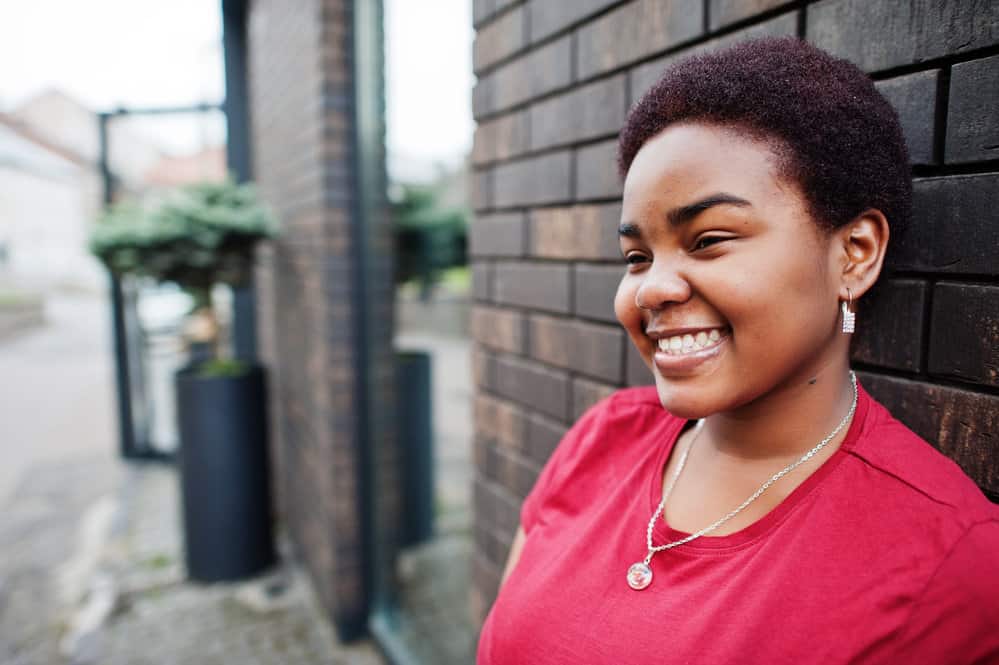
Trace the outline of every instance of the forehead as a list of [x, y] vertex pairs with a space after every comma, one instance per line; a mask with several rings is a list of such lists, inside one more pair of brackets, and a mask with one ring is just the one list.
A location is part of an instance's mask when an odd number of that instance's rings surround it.
[[772, 148], [766, 143], [733, 130], [713, 125], [685, 123], [672, 125], [646, 142], [634, 158], [625, 180], [623, 200], [624, 214], [636, 215], [647, 206], [681, 205], [704, 195], [719, 191], [729, 192], [760, 205], [776, 196], [797, 195], [797, 187], [789, 187], [787, 182], [778, 176], [778, 159]]

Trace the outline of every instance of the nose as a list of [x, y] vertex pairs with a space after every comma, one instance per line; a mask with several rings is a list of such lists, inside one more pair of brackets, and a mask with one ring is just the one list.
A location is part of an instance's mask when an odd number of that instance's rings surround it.
[[642, 281], [635, 295], [635, 305], [641, 309], [652, 310], [659, 310], [671, 303], [681, 303], [687, 301], [691, 295], [691, 288], [689, 282], [675, 267], [671, 268], [660, 262], [654, 262], [652, 266], [644, 273]]

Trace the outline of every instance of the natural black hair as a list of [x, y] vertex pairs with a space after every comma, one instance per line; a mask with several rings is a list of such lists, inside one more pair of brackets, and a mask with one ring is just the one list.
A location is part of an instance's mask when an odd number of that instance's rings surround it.
[[632, 109], [620, 134], [618, 164], [623, 178], [642, 145], [670, 125], [681, 122], [701, 122], [728, 127], [768, 143], [779, 160], [779, 175], [799, 184], [816, 222], [828, 228], [841, 226], [871, 207], [884, 213], [893, 232], [902, 231], [910, 220], [912, 192], [907, 150], [896, 112], [863, 72], [847, 60], [838, 59], [799, 39], [787, 37], [746, 41], [726, 49], [686, 58], [668, 67], [662, 77]]

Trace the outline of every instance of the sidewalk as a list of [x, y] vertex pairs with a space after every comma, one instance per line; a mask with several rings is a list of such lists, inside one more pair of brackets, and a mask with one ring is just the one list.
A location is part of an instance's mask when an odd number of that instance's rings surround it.
[[383, 659], [369, 642], [339, 645], [321, 612], [301, 569], [287, 564], [245, 583], [202, 585], [185, 580], [179, 514], [178, 482], [174, 468], [160, 465], [131, 465], [96, 460], [48, 466], [30, 471], [6, 508], [0, 535], [0, 580], [0, 662], [4, 665], [79, 664], [123, 665], [306, 664], [382, 665]]
[[184, 573], [176, 470], [171, 466], [124, 463], [117, 457], [111, 415], [111, 380], [106, 303], [69, 298], [52, 302], [46, 326], [0, 343], [2, 449], [0, 453], [0, 661], [0, 665], [171, 665], [256, 665], [337, 664], [382, 665], [384, 661], [370, 642], [339, 645], [315, 600], [301, 568], [287, 563], [266, 575], [242, 584], [200, 585], [187, 581]]

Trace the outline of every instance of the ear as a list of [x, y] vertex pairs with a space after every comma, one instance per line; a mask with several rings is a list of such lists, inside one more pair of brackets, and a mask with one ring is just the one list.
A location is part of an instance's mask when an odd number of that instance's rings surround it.
[[855, 300], [869, 290], [880, 275], [889, 238], [889, 226], [884, 214], [876, 209], [868, 209], [849, 223], [838, 228], [834, 232], [836, 239], [835, 245], [841, 269], [840, 297], [845, 301], [848, 297], [847, 288]]

